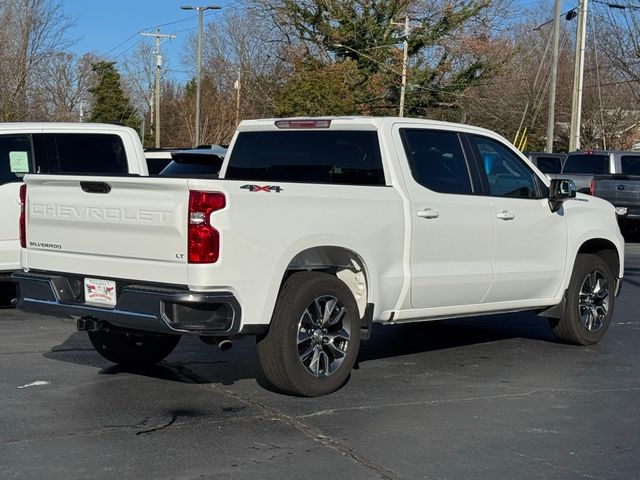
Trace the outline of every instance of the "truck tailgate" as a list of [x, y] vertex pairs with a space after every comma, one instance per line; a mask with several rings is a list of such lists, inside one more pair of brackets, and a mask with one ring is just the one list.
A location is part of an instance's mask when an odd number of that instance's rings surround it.
[[640, 215], [640, 176], [617, 175], [594, 177], [594, 196], [602, 198], [608, 201], [617, 207], [628, 207], [630, 214]]
[[87, 274], [161, 282], [186, 284], [187, 275], [186, 240], [188, 197], [188, 179], [124, 177], [27, 176], [27, 204], [26, 227], [27, 249], [23, 251], [23, 266], [29, 269], [65, 272], [82, 272]]

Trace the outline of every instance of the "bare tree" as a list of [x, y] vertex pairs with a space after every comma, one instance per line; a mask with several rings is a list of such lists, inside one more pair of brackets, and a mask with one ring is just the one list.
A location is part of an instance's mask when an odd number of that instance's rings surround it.
[[[276, 93], [284, 75], [284, 64], [279, 55], [279, 34], [250, 8], [241, 10], [226, 12], [207, 25], [204, 32], [202, 76], [201, 121], [201, 138], [203, 143], [228, 143], [236, 127], [236, 115], [240, 118], [253, 118], [273, 115]], [[181, 92], [185, 100], [179, 104], [191, 143], [194, 138], [195, 80], [190, 80]], [[185, 57], [185, 65], [195, 73], [195, 36], [188, 44], [189, 51]], [[240, 94], [239, 112], [237, 108], [237, 86], [241, 87]]]
[[[549, 90], [551, 25], [547, 23], [549, 12], [538, 11], [525, 19], [504, 36], [503, 42], [494, 44], [494, 48], [513, 52], [494, 78], [467, 90], [460, 99], [462, 120], [493, 129], [513, 140], [517, 131], [522, 135], [525, 128], [527, 140], [525, 148], [529, 150], [543, 149], [546, 142], [546, 124]], [[585, 148], [630, 148], [630, 128], [637, 122], [638, 98], [628, 93], [629, 84], [623, 81], [620, 73], [613, 65], [615, 61], [610, 49], [602, 48], [610, 32], [600, 23], [603, 17], [593, 15], [588, 31], [584, 81], [581, 141]], [[568, 149], [570, 115], [571, 109], [575, 47], [575, 23], [561, 21], [561, 41], [556, 102], [555, 148], [559, 151]], [[621, 57], [628, 55], [622, 52], [616, 53]]]
[[30, 93], [34, 86], [38, 67], [51, 56], [62, 52], [70, 45], [65, 35], [72, 22], [63, 12], [61, 4], [58, 0], [4, 0], [0, 5], [0, 21], [2, 25], [0, 36], [0, 68], [3, 74], [0, 78], [0, 120], [28, 120], [31, 114]]
[[34, 76], [34, 84], [31, 90], [31, 117], [35, 120], [64, 121], [81, 121], [81, 114], [86, 115], [90, 104], [90, 94], [88, 90], [94, 82], [95, 74], [90, 66], [99, 59], [91, 54], [86, 54], [80, 57], [70, 53], [59, 53], [49, 57], [39, 65]]
[[[150, 44], [142, 42], [121, 63], [123, 86], [134, 107], [139, 113], [142, 118], [148, 119], [145, 123], [145, 130], [150, 129], [154, 126], [154, 113], [155, 57], [154, 49]], [[174, 93], [176, 87], [171, 82], [167, 87], [163, 87], [162, 91], [163, 107], [167, 102], [163, 93], [167, 90]], [[163, 132], [166, 141], [167, 132]]]

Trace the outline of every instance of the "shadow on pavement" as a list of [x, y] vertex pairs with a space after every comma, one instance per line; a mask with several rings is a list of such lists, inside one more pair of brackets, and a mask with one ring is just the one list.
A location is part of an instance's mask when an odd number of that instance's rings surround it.
[[[173, 382], [230, 385], [242, 379], [254, 379], [263, 387], [271, 390], [260, 370], [255, 350], [255, 342], [251, 336], [235, 341], [232, 350], [222, 352], [194, 337], [184, 337], [176, 349], [166, 360], [155, 366], [143, 368], [129, 368], [115, 365], [104, 359], [95, 351], [84, 333], [77, 332], [43, 355], [49, 359], [100, 368], [99, 375], [134, 374]], [[532, 312], [519, 313], [422, 323], [388, 326], [377, 325], [370, 340], [362, 343], [358, 359], [358, 364], [379, 359], [398, 357], [405, 355], [435, 351], [515, 338], [523, 338], [548, 342], [555, 341], [545, 319], [537, 317]]]
[[359, 355], [359, 363], [378, 359], [466, 346], [517, 338], [523, 338], [551, 342], [556, 341], [545, 318], [537, 317], [533, 312], [517, 313], [439, 321], [390, 326], [376, 326], [370, 340], [362, 344]]

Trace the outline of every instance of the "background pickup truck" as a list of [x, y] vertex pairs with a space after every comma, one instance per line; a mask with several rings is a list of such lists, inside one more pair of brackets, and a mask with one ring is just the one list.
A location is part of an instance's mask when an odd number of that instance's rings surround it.
[[24, 176], [29, 173], [54, 174], [74, 174], [97, 175], [132, 174], [147, 175], [147, 168], [141, 144], [135, 131], [129, 128], [114, 125], [67, 123], [0, 123], [0, 203], [4, 206], [0, 211], [0, 303], [6, 305], [15, 295], [15, 289], [10, 280], [11, 273], [20, 268], [20, 247], [18, 230], [19, 204], [17, 200], [18, 190]]
[[368, 338], [373, 323], [390, 324], [532, 309], [548, 317], [555, 334], [564, 341], [585, 345], [600, 341], [611, 320], [615, 298], [623, 273], [624, 245], [611, 203], [576, 193], [572, 181], [549, 180], [503, 138], [487, 130], [463, 125], [402, 118], [328, 118], [242, 121], [226, 155], [218, 178], [27, 176], [22, 193], [23, 271], [13, 275], [21, 290], [18, 307], [26, 311], [79, 317], [78, 328], [87, 331], [96, 350], [109, 360], [126, 365], [142, 365], [160, 361], [172, 351], [182, 335], [199, 335], [205, 342], [228, 346], [233, 336], [256, 335], [259, 361], [267, 379], [281, 391], [304, 396], [322, 395], [337, 389], [348, 379], [362, 339]]
[[[640, 175], [633, 176], [631, 175], [619, 174], [615, 175], [595, 176], [591, 185], [591, 194], [608, 201], [613, 204], [616, 209], [621, 229], [627, 235], [637, 234], [640, 229]], [[638, 157], [638, 163], [640, 167], [640, 156]], [[640, 174], [640, 168], [638, 168], [638, 173]]]
[[561, 174], [554, 176], [574, 180], [576, 184], [578, 191], [584, 193], [591, 193], [591, 183], [595, 175], [623, 174], [632, 175], [640, 175], [640, 152], [597, 150], [589, 151], [578, 151], [569, 153], [562, 168]]

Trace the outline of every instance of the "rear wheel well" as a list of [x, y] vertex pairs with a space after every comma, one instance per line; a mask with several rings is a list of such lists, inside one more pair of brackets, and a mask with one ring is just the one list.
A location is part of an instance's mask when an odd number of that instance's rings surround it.
[[293, 274], [300, 271], [318, 271], [327, 273], [339, 277], [348, 287], [354, 296], [361, 319], [365, 316], [369, 294], [370, 283], [367, 277], [365, 263], [359, 255], [352, 251], [342, 247], [324, 246], [310, 248], [299, 253], [291, 260], [282, 279], [281, 286]]
[[604, 239], [591, 239], [582, 244], [577, 254], [592, 254], [597, 255], [603, 259], [606, 262], [615, 278], [619, 277], [620, 262], [617, 249], [613, 243]]

